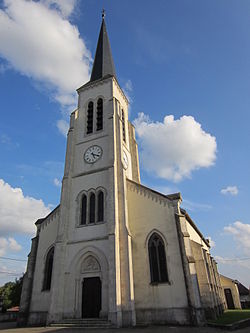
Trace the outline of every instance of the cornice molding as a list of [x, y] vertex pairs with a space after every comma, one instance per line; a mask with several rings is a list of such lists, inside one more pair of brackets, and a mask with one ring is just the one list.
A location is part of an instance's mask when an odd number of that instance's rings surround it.
[[127, 180], [127, 185], [130, 190], [150, 199], [161, 205], [168, 206], [168, 207], [172, 206], [172, 204], [171, 200], [164, 196], [164, 195], [156, 193], [145, 187], [139, 184], [132, 182], [128, 179]]
[[82, 91], [92, 89], [100, 85], [102, 85], [109, 81], [111, 78], [114, 83], [123, 97], [128, 107], [129, 103], [129, 102], [127, 98], [119, 84], [117, 80], [114, 76], [109, 76], [107, 77], [105, 79], [105, 77], [99, 80], [93, 81], [94, 82], [89, 82], [82, 86], [76, 90], [78, 94]]
[[51, 213], [44, 218], [42, 219], [37, 220], [36, 224], [37, 228], [39, 228], [40, 231], [46, 227], [49, 224], [53, 221], [59, 216], [60, 212], [60, 205], [58, 205]]

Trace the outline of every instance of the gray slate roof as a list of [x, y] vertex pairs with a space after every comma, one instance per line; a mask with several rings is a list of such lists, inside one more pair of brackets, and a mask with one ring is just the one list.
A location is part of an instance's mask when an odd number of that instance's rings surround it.
[[116, 77], [115, 68], [112, 56], [111, 49], [108, 36], [104, 17], [103, 16], [101, 28], [99, 36], [98, 41], [92, 72], [90, 80], [90, 82], [95, 81], [109, 75]]

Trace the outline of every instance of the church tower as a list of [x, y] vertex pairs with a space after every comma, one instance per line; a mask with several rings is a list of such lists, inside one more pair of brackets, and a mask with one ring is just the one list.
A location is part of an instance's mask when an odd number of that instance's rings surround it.
[[[67, 141], [67, 148], [60, 206], [60, 219], [55, 247], [51, 302], [49, 314], [49, 322], [59, 321], [66, 309], [72, 309], [68, 316], [77, 317], [99, 316], [98, 312], [101, 308], [100, 316], [107, 318], [113, 323], [119, 326], [135, 324], [133, 278], [131, 239], [128, 223], [126, 192], [126, 178], [140, 182], [137, 147], [133, 125], [128, 120], [128, 100], [120, 87], [117, 79], [103, 12], [101, 27], [90, 81], [77, 90], [79, 96], [77, 109], [71, 114], [70, 125]], [[97, 297], [92, 311], [88, 302], [93, 302], [93, 297]], [[71, 298], [77, 293], [78, 299]], [[77, 266], [80, 262], [80, 273]], [[96, 310], [96, 315], [90, 312]]]
[[36, 221], [37, 233], [33, 239], [23, 283], [19, 317], [19, 325], [32, 325], [82, 323], [91, 318], [116, 327], [131, 326], [138, 324], [192, 324], [199, 325], [204, 322], [204, 313], [218, 313], [222, 308], [221, 288], [216, 265], [209, 253], [209, 244], [186, 212], [180, 208], [181, 198], [180, 193], [165, 195], [140, 184], [138, 154], [134, 128], [128, 119], [128, 101], [117, 80], [103, 12], [101, 27], [91, 76], [89, 81], [78, 89], [78, 108], [71, 114], [68, 134], [65, 164], [60, 203], [49, 215]]

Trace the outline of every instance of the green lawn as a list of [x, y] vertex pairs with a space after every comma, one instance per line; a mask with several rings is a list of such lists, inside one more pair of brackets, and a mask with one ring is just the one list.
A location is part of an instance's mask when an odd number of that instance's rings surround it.
[[225, 311], [222, 316], [220, 316], [217, 320], [213, 321], [209, 321], [212, 323], [219, 324], [231, 324], [238, 321], [250, 318], [250, 309], [246, 309], [242, 310], [225, 310]]

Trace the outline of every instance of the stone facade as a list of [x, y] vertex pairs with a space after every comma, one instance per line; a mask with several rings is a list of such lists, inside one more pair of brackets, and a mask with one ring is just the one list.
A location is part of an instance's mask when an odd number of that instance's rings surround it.
[[[159, 193], [140, 184], [139, 160], [134, 128], [128, 120], [128, 102], [113, 73], [90, 82], [78, 89], [79, 100], [78, 107], [71, 115], [68, 133], [64, 175], [62, 185], [60, 205], [46, 217], [37, 221], [37, 235], [33, 240], [23, 287], [20, 311], [20, 325], [34, 325], [59, 322], [65, 319], [81, 318], [85, 316], [86, 283], [95, 283], [94, 293], [100, 289], [96, 302], [98, 317], [107, 319], [116, 327], [133, 326], [139, 323], [166, 323], [203, 325], [206, 315], [215, 315], [222, 309], [221, 288], [216, 265], [209, 255], [209, 245], [186, 212], [180, 208], [181, 194], [166, 195]], [[155, 233], [162, 240], [166, 257], [163, 264], [167, 267], [168, 280], [153, 284], [149, 261], [149, 239]], [[100, 190], [104, 195], [102, 220], [95, 219], [90, 224], [89, 203], [91, 196], [97, 197]], [[96, 119], [99, 99], [103, 102], [103, 127], [98, 131], [94, 125], [92, 132], [88, 133], [89, 102], [93, 103], [94, 119]], [[96, 145], [101, 152], [95, 163], [88, 163], [84, 157], [87, 150]], [[86, 222], [81, 223], [83, 207], [83, 196], [87, 202]], [[49, 262], [48, 256], [53, 248], [53, 262]], [[48, 283], [44, 282], [46, 277], [52, 281]], [[100, 213], [95, 207], [95, 216]]]

